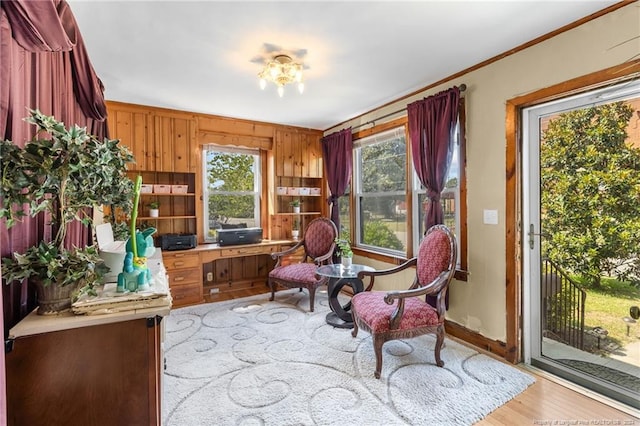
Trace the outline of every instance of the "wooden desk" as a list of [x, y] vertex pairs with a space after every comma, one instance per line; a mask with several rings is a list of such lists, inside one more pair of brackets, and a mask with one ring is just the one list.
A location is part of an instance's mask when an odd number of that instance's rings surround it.
[[225, 293], [233, 292], [258, 285], [266, 285], [268, 274], [275, 264], [269, 255], [295, 243], [288, 240], [264, 240], [260, 243], [222, 247], [217, 244], [202, 244], [193, 249], [178, 251], [163, 251], [163, 262], [167, 271], [174, 307], [178, 307], [215, 300], [216, 296]]

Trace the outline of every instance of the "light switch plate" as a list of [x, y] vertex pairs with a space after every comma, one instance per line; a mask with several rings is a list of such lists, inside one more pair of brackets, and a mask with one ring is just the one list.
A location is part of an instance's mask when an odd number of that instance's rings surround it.
[[498, 223], [498, 211], [496, 210], [489, 210], [485, 209], [483, 212], [483, 220], [484, 224], [488, 224], [497, 225]]

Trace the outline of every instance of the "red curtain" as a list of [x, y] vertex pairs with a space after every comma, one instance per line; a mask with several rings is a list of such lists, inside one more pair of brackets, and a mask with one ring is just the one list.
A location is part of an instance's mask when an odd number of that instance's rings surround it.
[[408, 124], [414, 167], [421, 182], [426, 188], [428, 200], [427, 210], [425, 216], [425, 232], [433, 225], [443, 223], [444, 215], [440, 200], [440, 195], [444, 188], [454, 149], [454, 132], [458, 117], [458, 105], [460, 97], [460, 91], [457, 86], [429, 97], [412, 103], [407, 106], [408, 116]]
[[352, 167], [353, 146], [352, 139], [352, 130], [349, 128], [331, 134], [322, 138], [323, 161], [325, 166], [325, 171], [330, 192], [330, 196], [328, 201], [331, 206], [331, 218], [340, 233], [339, 198], [344, 195], [350, 182]]
[[[460, 90], [457, 86], [429, 97], [412, 103], [407, 106], [408, 118], [408, 124], [414, 168], [421, 182], [426, 188], [428, 201], [425, 214], [425, 234], [431, 226], [444, 223], [444, 214], [440, 201], [440, 197], [445, 185], [454, 149], [454, 133], [459, 113]], [[436, 298], [428, 295], [426, 301], [432, 306], [436, 307]], [[445, 300], [446, 309], [449, 307], [449, 292], [446, 293]]]
[[[36, 1], [16, 0], [2, 0], [0, 12], [0, 73], [2, 77], [0, 89], [0, 136], [22, 146], [34, 136], [34, 127], [23, 120], [28, 114], [28, 109], [37, 109], [64, 122], [66, 126], [77, 124], [100, 138], [108, 137], [103, 87], [88, 59], [85, 47], [74, 17], [68, 4], [63, 0]], [[0, 253], [1, 257], [10, 256], [14, 252], [23, 252], [27, 248], [51, 237], [51, 230], [46, 217], [28, 218], [8, 231], [4, 223], [0, 223]], [[25, 285], [19, 286], [3, 286], [3, 326], [6, 336], [10, 328], [35, 307], [34, 295]], [[90, 230], [78, 223], [70, 228], [67, 240], [67, 247], [86, 245], [90, 240]]]

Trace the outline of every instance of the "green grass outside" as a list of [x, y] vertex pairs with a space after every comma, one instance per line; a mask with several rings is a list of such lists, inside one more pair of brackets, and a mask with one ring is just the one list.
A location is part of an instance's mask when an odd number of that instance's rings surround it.
[[640, 338], [640, 321], [630, 327], [630, 333], [627, 337], [627, 327], [622, 318], [629, 317], [629, 307], [634, 306], [640, 306], [640, 289], [627, 283], [610, 278], [603, 278], [599, 289], [586, 285], [584, 280], [573, 277], [587, 293], [585, 313], [585, 328], [590, 329], [598, 326], [608, 330], [607, 340], [615, 342], [620, 346], [624, 346]]

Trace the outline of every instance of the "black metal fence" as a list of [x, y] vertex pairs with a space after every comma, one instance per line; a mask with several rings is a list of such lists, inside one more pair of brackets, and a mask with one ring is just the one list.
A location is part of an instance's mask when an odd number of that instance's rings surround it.
[[579, 349], [583, 350], [584, 340], [585, 306], [586, 292], [575, 282], [557, 265], [549, 259], [543, 259], [541, 271], [542, 326], [544, 335]]

